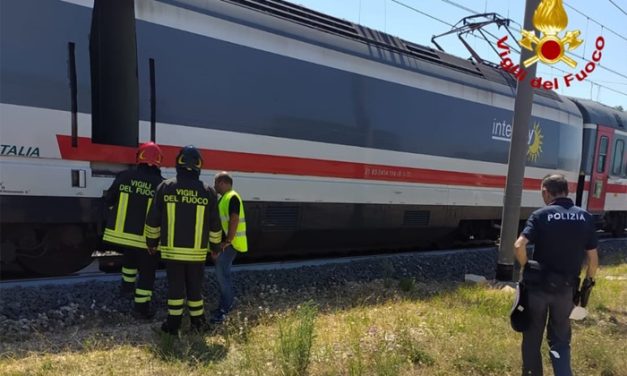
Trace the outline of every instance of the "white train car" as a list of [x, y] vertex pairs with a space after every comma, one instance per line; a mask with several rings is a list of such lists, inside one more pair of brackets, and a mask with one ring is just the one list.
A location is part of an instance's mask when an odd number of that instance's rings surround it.
[[[133, 163], [136, 144], [153, 139], [166, 151], [164, 175], [172, 176], [174, 156], [182, 145], [193, 144], [202, 151], [205, 162], [203, 178], [211, 181], [214, 172], [225, 169], [234, 173], [235, 186], [246, 202], [251, 254], [261, 257], [304, 253], [413, 248], [451, 239], [453, 235], [464, 237], [494, 238], [501, 214], [516, 80], [499, 69], [465, 60], [280, 0], [4, 0], [0, 10], [0, 206], [2, 213], [2, 266], [17, 262], [27, 269], [44, 274], [65, 274], [85, 265], [97, 243], [104, 211], [99, 200], [115, 173]], [[538, 190], [542, 177], [555, 171], [565, 174], [571, 184], [573, 198], [596, 205], [588, 193], [592, 177], [580, 179], [581, 169], [587, 162], [583, 106], [550, 92], [537, 92], [534, 101], [521, 214], [521, 220], [542, 203]], [[626, 217], [625, 167], [621, 165], [618, 175], [608, 174], [605, 207], [598, 214], [616, 210], [618, 219]], [[617, 118], [614, 131], [618, 140], [626, 120]]]

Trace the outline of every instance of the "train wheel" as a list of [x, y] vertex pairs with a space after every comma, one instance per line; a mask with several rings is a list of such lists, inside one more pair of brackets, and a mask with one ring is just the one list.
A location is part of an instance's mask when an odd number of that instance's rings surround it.
[[29, 234], [20, 244], [33, 244], [33, 237], [37, 238], [36, 245], [25, 248], [18, 247], [17, 260], [22, 267], [30, 272], [40, 275], [50, 276], [71, 274], [89, 265], [92, 261], [92, 252], [96, 243], [95, 232], [93, 235], [86, 229], [78, 225], [62, 225], [58, 226], [51, 226]]

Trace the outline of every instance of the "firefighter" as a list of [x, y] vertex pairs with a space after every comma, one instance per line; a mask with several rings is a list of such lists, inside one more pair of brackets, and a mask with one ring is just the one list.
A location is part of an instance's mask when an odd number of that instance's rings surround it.
[[216, 310], [212, 312], [211, 323], [221, 323], [232, 308], [234, 299], [234, 294], [231, 276], [231, 268], [233, 261], [238, 253], [245, 253], [248, 249], [246, 233], [246, 222], [243, 202], [240, 196], [233, 188], [233, 179], [228, 173], [223, 171], [215, 176], [214, 183], [215, 190], [221, 195], [218, 205], [220, 217], [223, 241], [220, 246], [217, 252], [212, 252], [212, 258], [216, 266], [216, 276], [220, 289], [220, 294], [219, 305]]
[[[517, 260], [523, 267], [523, 281], [527, 290], [527, 324], [523, 330], [522, 352], [523, 368], [523, 376], [543, 375], [541, 349], [544, 330], [546, 326], [550, 359], [556, 376], [572, 376], [570, 360], [571, 329], [569, 317], [574, 307], [574, 293], [577, 289], [583, 260], [587, 259], [586, 279], [579, 295], [587, 301], [598, 266], [597, 243], [595, 221], [589, 213], [575, 205], [568, 196], [568, 183], [563, 175], [556, 174], [547, 176], [542, 180], [541, 193], [546, 206], [533, 212], [529, 218], [523, 231], [515, 243], [515, 255]], [[528, 260], [526, 250], [527, 243], [535, 244], [532, 260]]]
[[161, 328], [163, 332], [173, 335], [178, 335], [184, 308], [186, 302], [191, 319], [192, 330], [203, 331], [207, 325], [205, 318], [202, 291], [204, 267], [209, 247], [218, 247], [221, 239], [220, 228], [217, 206], [217, 195], [213, 189], [199, 179], [203, 161], [200, 152], [193, 146], [186, 146], [180, 150], [176, 160], [176, 177], [164, 181], [157, 188], [154, 200], [149, 210], [145, 225], [146, 239], [149, 252], [153, 253], [160, 244], [161, 256], [166, 264], [168, 287], [168, 316]]
[[[124, 295], [130, 295], [135, 292], [134, 316], [141, 318], [151, 318], [154, 314], [150, 308], [150, 304], [155, 277], [155, 272], [158, 262], [158, 255], [148, 253], [144, 233], [144, 226], [147, 210], [151, 203], [156, 188], [163, 180], [160, 169], [163, 156], [160, 147], [153, 142], [146, 142], [139, 147], [136, 154], [136, 168], [132, 168], [120, 173], [106, 193], [105, 202], [109, 210], [103, 241], [107, 242], [123, 253], [122, 280], [121, 290]], [[139, 268], [139, 279], [137, 277]]]

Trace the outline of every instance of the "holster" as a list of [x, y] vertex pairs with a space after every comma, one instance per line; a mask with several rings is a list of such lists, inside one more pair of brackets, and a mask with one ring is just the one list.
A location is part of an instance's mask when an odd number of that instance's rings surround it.
[[581, 281], [579, 277], [578, 276], [575, 280], [575, 284], [573, 287], [573, 302], [575, 306], [578, 306], [580, 304], [581, 294], [579, 289], [580, 281]]
[[595, 284], [596, 283], [589, 278], [585, 278], [583, 282], [579, 293], [580, 297], [580, 302], [582, 307], [586, 307], [587, 306], [591, 291]]
[[522, 282], [528, 287], [535, 288], [541, 286], [542, 282], [542, 270], [541, 266], [537, 261], [533, 260], [529, 260], [525, 266], [524, 265]]
[[572, 277], [559, 273], [555, 272], [544, 267], [535, 260], [529, 260], [523, 271], [523, 280], [528, 287], [534, 289], [541, 289], [548, 293], [554, 293], [563, 292], [568, 289], [576, 288], [577, 285]]

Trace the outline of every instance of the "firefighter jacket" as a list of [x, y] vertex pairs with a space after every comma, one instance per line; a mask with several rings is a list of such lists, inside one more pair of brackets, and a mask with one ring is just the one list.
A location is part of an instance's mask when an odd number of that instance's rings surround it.
[[106, 227], [104, 233], [103, 240], [116, 245], [141, 249], [146, 249], [146, 242], [144, 234], [144, 225], [147, 212], [157, 187], [163, 180], [158, 168], [144, 165], [140, 165], [135, 168], [124, 171], [118, 175], [105, 195], [105, 204], [109, 208]]
[[217, 196], [214, 190], [194, 176], [178, 174], [176, 178], [166, 180], [157, 188], [154, 200], [149, 210], [145, 226], [146, 240], [148, 247], [157, 247], [160, 242], [161, 257], [165, 260], [200, 262], [205, 262], [209, 246], [217, 247], [221, 240], [221, 232], [217, 206]]
[[230, 216], [230, 203], [232, 198], [235, 198], [239, 200], [239, 221], [237, 227], [235, 236], [233, 238], [232, 245], [238, 252], [247, 252], [248, 249], [246, 233], [246, 222], [243, 202], [238, 194], [234, 190], [230, 190], [223, 195], [220, 199], [218, 205], [219, 215], [220, 213], [221, 226], [224, 233], [228, 235]]

